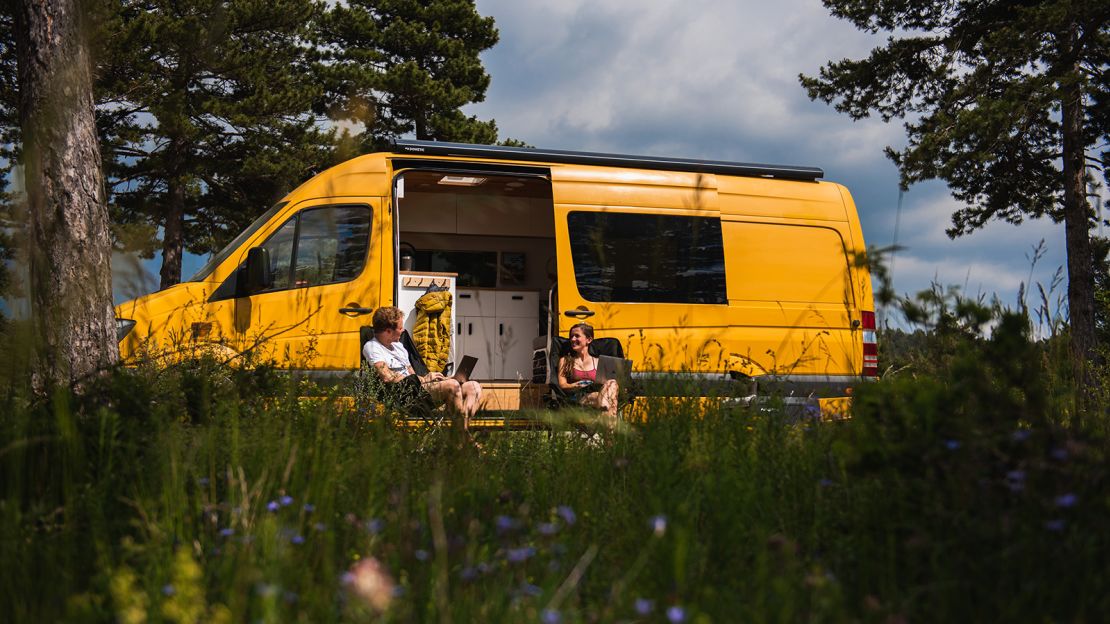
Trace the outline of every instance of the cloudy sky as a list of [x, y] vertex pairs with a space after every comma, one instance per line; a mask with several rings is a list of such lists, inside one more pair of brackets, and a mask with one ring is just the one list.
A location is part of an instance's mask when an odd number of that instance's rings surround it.
[[[953, 242], [944, 233], [956, 204], [942, 182], [916, 185], [905, 194], [899, 221], [897, 170], [882, 154], [883, 147], [904, 145], [902, 124], [868, 120], [854, 122], [823, 103], [810, 101], [798, 83], [798, 73], [815, 74], [828, 59], [860, 58], [884, 40], [831, 17], [818, 0], [779, 0], [775, 3], [714, 0], [476, 0], [480, 14], [495, 17], [501, 42], [482, 56], [492, 80], [485, 102], [468, 107], [466, 112], [497, 121], [502, 137], [513, 137], [544, 148], [819, 166], [829, 179], [846, 185], [855, 197], [867, 242], [878, 247], [896, 242], [906, 248], [893, 258], [893, 277], [898, 294], [913, 294], [935, 282], [945, 286], [955, 285], [971, 296], [997, 297], [1013, 306], [1021, 283], [1041, 283], [1047, 290], [1065, 261], [1063, 227], [1046, 220], [1028, 221], [1020, 227], [998, 222]], [[117, 300], [156, 289], [157, 267], [147, 262], [147, 271], [127, 271], [127, 262], [116, 259]], [[1031, 273], [1033, 250], [1043, 239], [1045, 252]], [[199, 268], [203, 258], [186, 257], [185, 276]], [[121, 274], [146, 275], [142, 284]], [[1063, 297], [1066, 286], [1060, 283], [1054, 294]]]
[[[482, 56], [492, 82], [485, 102], [467, 108], [469, 113], [497, 120], [501, 135], [546, 148], [819, 166], [829, 179], [848, 186], [858, 206], [867, 243], [882, 246], [894, 243], [899, 199], [896, 168], [882, 155], [883, 146], [905, 144], [902, 124], [868, 120], [855, 122], [823, 103], [810, 101], [798, 82], [798, 73], [814, 74], [829, 59], [861, 58], [885, 39], [864, 33], [831, 16], [818, 0], [779, 0], [773, 3], [714, 0], [477, 0], [478, 12], [496, 18], [501, 42]], [[1046, 252], [1031, 276], [1048, 290], [1054, 273], [1065, 263], [1063, 227], [1046, 220], [1028, 221], [1020, 227], [998, 222], [953, 242], [944, 233], [956, 204], [942, 182], [914, 185], [904, 197], [896, 242], [906, 248], [894, 257], [893, 276], [898, 294], [915, 293], [934, 282], [959, 286], [967, 294], [998, 295], [1004, 303], [1014, 304], [1020, 283], [1029, 281], [1032, 250], [1043, 238]]]

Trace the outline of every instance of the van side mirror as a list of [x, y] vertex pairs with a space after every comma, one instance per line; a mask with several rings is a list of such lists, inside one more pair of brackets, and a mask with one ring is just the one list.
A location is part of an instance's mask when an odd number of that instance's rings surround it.
[[248, 250], [245, 271], [243, 275], [245, 283], [242, 284], [242, 292], [247, 295], [274, 287], [274, 278], [270, 262], [269, 250], [263, 247], [255, 247]]

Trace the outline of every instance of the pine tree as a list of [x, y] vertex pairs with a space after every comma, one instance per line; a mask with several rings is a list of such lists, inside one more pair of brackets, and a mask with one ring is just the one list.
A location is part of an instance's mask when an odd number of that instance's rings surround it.
[[212, 252], [280, 196], [327, 164], [334, 136], [313, 112], [323, 95], [313, 73], [316, 50], [310, 45], [312, 27], [322, 7], [313, 0], [149, 0], [127, 2], [101, 17], [100, 117], [115, 221], [121, 225], [121, 238], [131, 232], [131, 244], [151, 253], [156, 228], [162, 227], [162, 288], [180, 282], [183, 249], [198, 253]]
[[497, 43], [498, 35], [493, 19], [479, 15], [472, 0], [353, 0], [332, 10], [327, 21], [330, 40], [336, 47], [335, 66], [346, 82], [339, 90], [361, 105], [349, 107], [365, 114], [357, 120], [364, 123], [363, 141], [368, 151], [381, 148], [389, 138], [412, 133], [419, 139], [489, 144], [498, 140], [495, 121], [482, 121], [461, 111], [466, 104], [483, 101], [490, 79], [480, 61], [479, 54]]
[[18, 61], [18, 91], [23, 164], [30, 238], [29, 296], [37, 349], [32, 381], [40, 392], [55, 384], [71, 384], [117, 361], [119, 356], [111, 299], [108, 219], [95, 124], [91, 66], [85, 30], [77, 0], [22, 0], [14, 5], [14, 28]]
[[833, 15], [848, 20], [863, 31], [892, 33], [885, 46], [874, 49], [867, 59], [829, 62], [816, 77], [799, 76], [810, 97], [830, 103], [856, 120], [877, 112], [885, 121], [904, 117], [909, 143], [901, 152], [888, 148], [886, 153], [899, 167], [903, 187], [928, 179], [943, 179], [963, 206], [953, 214], [949, 237], [970, 233], [995, 218], [1019, 225], [1025, 218], [1046, 216], [1065, 225], [1071, 348], [1077, 372], [1084, 375], [1096, 345], [1090, 228], [1094, 216], [1085, 192], [1091, 169], [1106, 171], [1106, 152], [1096, 157], [1093, 150], [1110, 139], [1110, 72], [1110, 3], [1105, 0], [984, 0], [976, 2], [937, 0], [822, 0]]

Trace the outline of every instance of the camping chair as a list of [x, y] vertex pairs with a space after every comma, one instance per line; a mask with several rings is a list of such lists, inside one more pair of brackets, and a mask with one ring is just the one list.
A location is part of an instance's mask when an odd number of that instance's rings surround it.
[[[555, 409], [565, 406], [574, 404], [566, 391], [559, 387], [557, 380], [559, 372], [560, 359], [571, 351], [569, 338], [558, 336], [551, 336], [551, 347], [547, 354], [547, 381], [549, 392], [544, 398], [544, 403], [548, 408]], [[589, 354], [596, 357], [601, 355], [624, 358], [623, 347], [617, 338], [604, 337], [594, 339], [589, 345]], [[621, 399], [623, 405], [631, 389], [622, 387], [620, 391]]]

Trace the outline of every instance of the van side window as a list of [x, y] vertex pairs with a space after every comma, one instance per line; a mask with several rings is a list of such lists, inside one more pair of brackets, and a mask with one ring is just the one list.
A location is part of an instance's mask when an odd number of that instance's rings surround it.
[[721, 223], [719, 218], [602, 212], [570, 212], [568, 216], [571, 256], [578, 290], [582, 297], [592, 302], [619, 302], [725, 304], [727, 299]]
[[[365, 264], [370, 242], [371, 212], [369, 206], [329, 206], [304, 210], [291, 217], [260, 245], [268, 250], [275, 286], [263, 292], [269, 292], [352, 280], [360, 274]], [[245, 268], [242, 263], [209, 298], [209, 302], [235, 298], [238, 275]]]
[[364, 265], [369, 245], [370, 213], [369, 208], [354, 206], [341, 206], [306, 210], [301, 213], [293, 271], [294, 287], [304, 287], [350, 280], [358, 276]]

